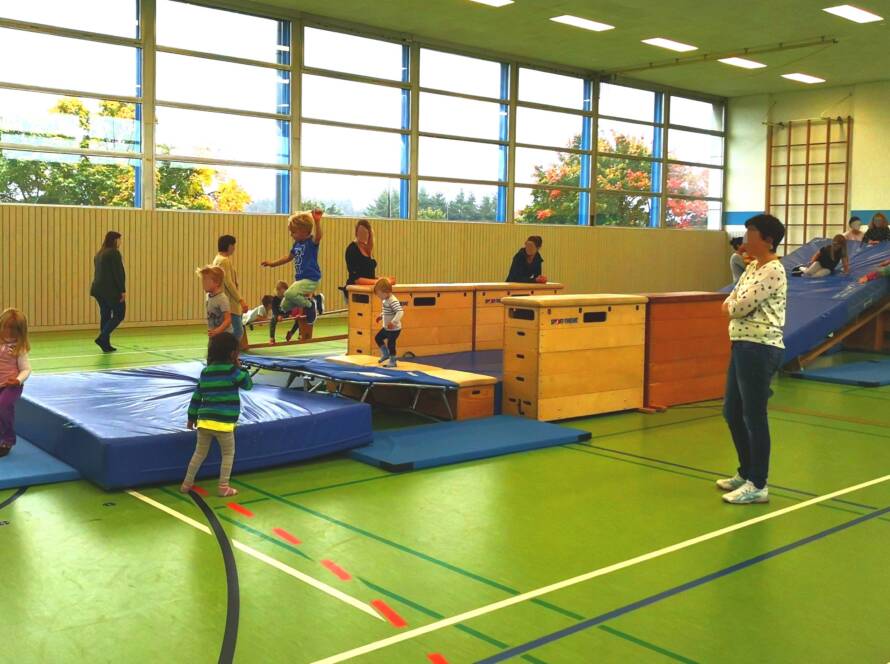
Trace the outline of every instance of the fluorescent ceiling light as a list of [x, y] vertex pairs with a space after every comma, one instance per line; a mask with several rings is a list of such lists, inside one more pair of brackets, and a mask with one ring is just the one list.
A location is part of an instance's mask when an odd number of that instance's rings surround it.
[[650, 45], [659, 47], [680, 52], [685, 52], [697, 50], [697, 47], [668, 39], [658, 37], [660, 38], [654, 38], [642, 40], [642, 42]]
[[598, 32], [614, 29], [615, 26], [586, 19], [570, 15], [562, 15], [549, 19], [552, 21], [580, 28]]
[[514, 0], [470, 0], [473, 2], [493, 7], [501, 7], [513, 4]]
[[763, 68], [767, 66], [766, 64], [743, 58], [737, 57], [731, 57], [719, 59], [719, 62], [730, 65], [747, 69], [754, 69]]
[[857, 23], [869, 23], [883, 20], [883, 17], [850, 5], [840, 5], [822, 9], [826, 12]]
[[797, 81], [803, 83], [809, 84], [824, 83], [825, 79], [820, 78], [813, 76], [801, 73], [794, 73], [790, 74], [785, 74], [781, 77], [791, 80]]

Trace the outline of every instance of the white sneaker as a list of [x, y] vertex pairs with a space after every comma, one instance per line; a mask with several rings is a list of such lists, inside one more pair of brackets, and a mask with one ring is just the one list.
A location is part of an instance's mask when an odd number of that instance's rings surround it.
[[741, 487], [729, 493], [724, 494], [722, 497], [725, 502], [733, 504], [752, 504], [765, 503], [769, 502], [768, 487], [764, 486], [764, 488], [759, 489], [750, 481], [746, 481]]
[[725, 479], [720, 479], [715, 482], [718, 489], [727, 492], [734, 491], [746, 483], [746, 480], [736, 473], [734, 477]]

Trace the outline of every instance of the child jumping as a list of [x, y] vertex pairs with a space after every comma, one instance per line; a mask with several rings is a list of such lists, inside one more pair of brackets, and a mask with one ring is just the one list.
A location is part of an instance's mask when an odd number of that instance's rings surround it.
[[23, 313], [16, 309], [9, 308], [0, 313], [0, 457], [5, 457], [10, 453], [16, 442], [16, 435], [14, 427], [15, 406], [22, 393], [24, 381], [32, 374], [28, 356], [30, 350], [27, 321]]
[[403, 309], [398, 299], [393, 295], [392, 286], [389, 280], [381, 277], [374, 286], [374, 293], [382, 302], [382, 315], [376, 319], [378, 323], [382, 321], [382, 327], [375, 337], [375, 341], [380, 349], [381, 355], [379, 362], [387, 367], [397, 367], [397, 355], [396, 344], [402, 328]]
[[202, 286], [206, 294], [205, 304], [208, 326], [208, 336], [212, 338], [224, 332], [232, 333], [232, 316], [230, 310], [229, 298], [223, 290], [224, 272], [221, 267], [213, 266], [206, 266], [197, 270], [197, 274], [202, 278]]
[[239, 342], [231, 333], [223, 332], [213, 337], [209, 343], [206, 369], [201, 372], [198, 386], [193, 395], [188, 410], [188, 429], [197, 429], [197, 444], [180, 491], [186, 494], [193, 488], [196, 475], [208, 453], [211, 442], [215, 437], [221, 449], [221, 461], [218, 490], [218, 496], [229, 497], [238, 494], [237, 490], [228, 485], [234, 460], [235, 446], [234, 430], [240, 414], [240, 404], [239, 389], [250, 390], [254, 386], [249, 373], [241, 367], [239, 359]]
[[824, 246], [813, 257], [809, 265], [802, 271], [803, 277], [818, 278], [825, 277], [831, 275], [837, 267], [839, 263], [843, 262], [843, 270], [845, 274], [849, 274], [849, 260], [847, 250], [847, 241], [844, 235], [838, 234], [833, 237], [831, 244]]

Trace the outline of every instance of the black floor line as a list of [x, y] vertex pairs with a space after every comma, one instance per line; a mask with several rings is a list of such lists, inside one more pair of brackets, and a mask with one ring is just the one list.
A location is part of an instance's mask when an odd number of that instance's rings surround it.
[[27, 491], [28, 487], [20, 487], [9, 497], [0, 504], [0, 509], [4, 508], [19, 498]]

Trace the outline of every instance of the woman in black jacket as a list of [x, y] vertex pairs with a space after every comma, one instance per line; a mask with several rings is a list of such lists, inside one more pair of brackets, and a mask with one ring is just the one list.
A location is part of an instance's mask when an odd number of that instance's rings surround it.
[[[374, 285], [377, 281], [376, 273], [377, 261], [373, 258], [374, 238], [371, 223], [363, 219], [357, 222], [355, 229], [355, 240], [349, 244], [345, 252], [345, 259], [348, 275], [346, 286], [355, 285]], [[394, 285], [396, 280], [392, 277], [385, 277]], [[341, 289], [346, 293], [345, 287]]]
[[120, 250], [121, 234], [115, 231], [108, 231], [100, 249], [94, 258], [94, 277], [89, 294], [97, 300], [100, 313], [100, 334], [94, 341], [105, 353], [117, 350], [110, 343], [111, 334], [125, 318], [126, 302], [125, 271]]
[[863, 244], [875, 245], [881, 242], [890, 241], [890, 230], [887, 219], [884, 214], [878, 212], [872, 218], [868, 229], [862, 239]]
[[543, 259], [539, 251], [543, 239], [539, 236], [530, 236], [526, 241], [524, 246], [514, 255], [506, 282], [513, 283], [547, 283], [547, 277], [542, 275], [542, 267]]

